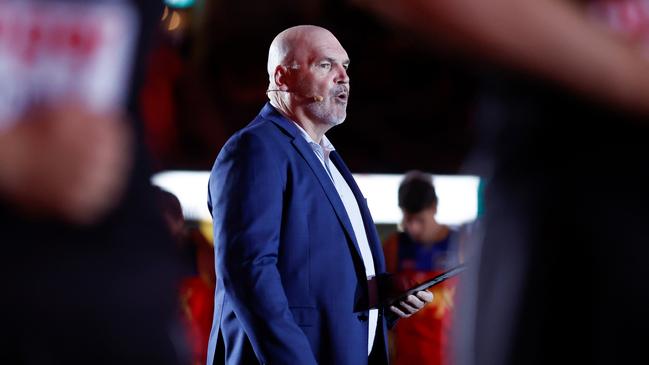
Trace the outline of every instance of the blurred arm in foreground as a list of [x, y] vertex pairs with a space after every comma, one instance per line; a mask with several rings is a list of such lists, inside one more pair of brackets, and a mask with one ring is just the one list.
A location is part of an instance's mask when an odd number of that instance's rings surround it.
[[620, 34], [614, 34], [589, 16], [584, 6], [579, 3], [555, 0], [438, 0], [434, 1], [420, 0], [384, 1], [352, 0], [355, 4], [370, 9], [393, 24], [415, 30], [432, 42], [444, 44], [479, 57], [486, 57], [492, 61], [539, 75], [552, 80], [594, 99], [643, 114], [649, 113], [649, 63], [639, 47]]

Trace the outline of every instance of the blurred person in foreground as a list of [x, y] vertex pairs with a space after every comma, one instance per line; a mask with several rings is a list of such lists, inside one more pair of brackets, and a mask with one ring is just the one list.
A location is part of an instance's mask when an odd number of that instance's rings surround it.
[[[136, 123], [138, 117], [135, 104], [117, 105], [110, 111], [98, 111], [71, 95], [59, 95], [56, 100], [43, 99], [30, 105], [12, 121], [0, 120], [0, 176], [0, 232], [3, 249], [0, 277], [5, 297], [0, 305], [3, 327], [0, 337], [0, 362], [10, 364], [177, 364], [183, 345], [175, 324], [175, 289], [178, 267], [172, 241], [157, 210], [149, 182], [149, 170]], [[25, 29], [32, 29], [32, 38], [13, 38], [31, 42], [31, 56], [52, 52], [67, 62], [51, 62], [47, 67], [83, 63], [104, 39], [91, 37], [107, 29], [87, 22], [101, 9], [110, 11], [102, 15], [131, 14], [138, 17], [133, 65], [125, 80], [126, 99], [132, 102], [139, 83], [139, 61], [145, 52], [149, 33], [162, 12], [161, 5], [154, 1], [112, 2], [40, 1], [31, 3], [3, 2], [2, 7], [30, 16], [2, 19], [4, 25], [14, 22], [15, 27], [3, 27], [3, 36], [15, 35]], [[0, 58], [12, 58], [12, 54], [0, 52]], [[24, 58], [29, 68], [36, 58]], [[11, 88], [17, 86], [5, 82], [0, 88]]]
[[350, 62], [347, 53], [332, 33], [321, 27], [305, 25], [290, 28], [277, 35], [270, 46], [267, 66], [269, 81], [268, 95], [270, 100], [253, 122], [230, 138], [217, 157], [209, 182], [208, 205], [213, 216], [217, 275], [214, 321], [207, 364], [250, 364], [336, 364], [341, 365], [386, 364], [388, 360], [386, 341], [387, 317], [408, 317], [433, 299], [430, 292], [418, 292], [388, 308], [380, 304], [376, 276], [386, 271], [380, 241], [365, 201], [349, 170], [325, 135], [327, 131], [345, 120], [350, 87], [347, 71]]
[[[402, 232], [395, 232], [386, 239], [383, 245], [388, 272], [395, 274], [401, 280], [412, 283], [422, 282], [442, 273], [458, 265], [460, 261], [458, 249], [458, 233], [446, 225], [438, 223], [436, 219], [438, 199], [431, 175], [418, 171], [411, 171], [405, 174], [398, 191], [398, 203], [403, 213]], [[434, 294], [434, 299], [431, 304], [410, 318], [400, 320], [391, 331], [394, 346], [391, 363], [395, 365], [418, 364], [449, 364], [450, 346], [449, 341], [455, 297], [455, 277], [435, 286], [431, 290]]]
[[[649, 143], [649, 62], [647, 58], [649, 31], [648, 3], [643, 0], [560, 1], [556, 0], [417, 0], [376, 2], [355, 0], [395, 24], [413, 29], [425, 40], [449, 45], [474, 57], [482, 57], [501, 67], [485, 77], [484, 92], [476, 111], [481, 128], [481, 143], [475, 150], [481, 174], [487, 178], [484, 240], [477, 275], [477, 291], [472, 294], [473, 307], [458, 317], [465, 321], [459, 329], [459, 364], [544, 364], [562, 362], [600, 364], [649, 362], [646, 346], [649, 340], [649, 294], [647, 287], [649, 247]], [[460, 304], [472, 301], [459, 298]]]

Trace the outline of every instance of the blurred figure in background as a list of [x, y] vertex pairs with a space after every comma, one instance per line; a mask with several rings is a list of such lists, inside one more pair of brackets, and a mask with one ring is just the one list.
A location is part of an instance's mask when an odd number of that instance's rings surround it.
[[[457, 249], [457, 233], [447, 226], [439, 223], [436, 219], [438, 201], [431, 175], [417, 171], [409, 171], [399, 186], [398, 201], [403, 214], [403, 232], [397, 232], [388, 237], [383, 245], [387, 271], [396, 275], [398, 281], [409, 283], [423, 282], [459, 264], [459, 253]], [[418, 364], [449, 364], [449, 338], [454, 301], [455, 279], [451, 279], [430, 289], [434, 294], [433, 302], [427, 307], [411, 317], [400, 320], [391, 331], [393, 347], [391, 357], [394, 365]]]
[[190, 225], [185, 221], [180, 200], [172, 193], [156, 186], [155, 189], [160, 209], [169, 229], [177, 244], [178, 254], [182, 259], [185, 271], [179, 287], [178, 296], [181, 311], [180, 315], [189, 344], [190, 360], [187, 364], [204, 364], [207, 356], [207, 349], [213, 315], [213, 295], [216, 281], [214, 269], [214, 254], [213, 247], [197, 227]]
[[8, 364], [181, 364], [182, 339], [175, 320], [175, 290], [179, 267], [173, 244], [157, 209], [149, 181], [150, 172], [138, 128], [138, 113], [133, 97], [139, 85], [141, 60], [146, 51], [150, 29], [161, 16], [161, 5], [157, 1], [87, 2], [76, 1], [0, 2], [0, 148], [0, 228], [3, 253], [0, 262], [0, 282], [6, 295], [0, 306], [3, 327], [0, 336], [0, 362]]
[[460, 364], [542, 364], [565, 362], [600, 364], [649, 362], [646, 344], [649, 340], [649, 293], [646, 289], [649, 251], [649, 143], [649, 62], [647, 58], [648, 8], [645, 0], [560, 1], [556, 0], [415, 0], [378, 2], [355, 0], [391, 22], [415, 30], [423, 40], [450, 45], [472, 56], [483, 57], [510, 70], [497, 69], [486, 74], [483, 95], [477, 109], [481, 143], [476, 150], [481, 175], [487, 178], [484, 239], [478, 271], [474, 313], [461, 317], [463, 342], [458, 352]]
[[182, 279], [180, 289], [180, 305], [189, 330], [192, 365], [204, 364], [207, 357], [208, 346], [214, 311], [214, 295], [216, 280], [214, 265], [214, 251], [213, 246], [205, 237], [197, 227], [189, 227], [186, 236], [186, 250], [194, 253], [188, 257], [192, 262], [192, 272]]

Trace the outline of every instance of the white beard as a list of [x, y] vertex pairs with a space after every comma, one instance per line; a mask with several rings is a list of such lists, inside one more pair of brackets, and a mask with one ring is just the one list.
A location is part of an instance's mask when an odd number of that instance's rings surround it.
[[333, 99], [326, 98], [320, 102], [315, 101], [307, 105], [305, 109], [311, 114], [318, 120], [325, 124], [332, 126], [335, 126], [343, 123], [346, 118], [346, 106], [332, 105], [330, 104], [336, 102], [331, 100]]

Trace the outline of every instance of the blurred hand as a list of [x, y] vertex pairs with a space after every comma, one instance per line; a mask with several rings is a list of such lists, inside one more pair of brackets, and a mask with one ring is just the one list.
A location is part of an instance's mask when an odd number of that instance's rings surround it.
[[0, 194], [24, 213], [60, 219], [75, 224], [92, 224], [104, 216], [120, 200], [131, 165], [132, 135], [119, 114], [101, 115], [94, 114], [76, 105], [59, 106], [33, 109], [8, 131], [0, 133]]
[[403, 300], [400, 301], [391, 306], [390, 305], [390, 310], [402, 318], [407, 318], [418, 312], [420, 310], [427, 304], [432, 302], [434, 297], [432, 293], [426, 290], [416, 292], [415, 295], [410, 295]]

